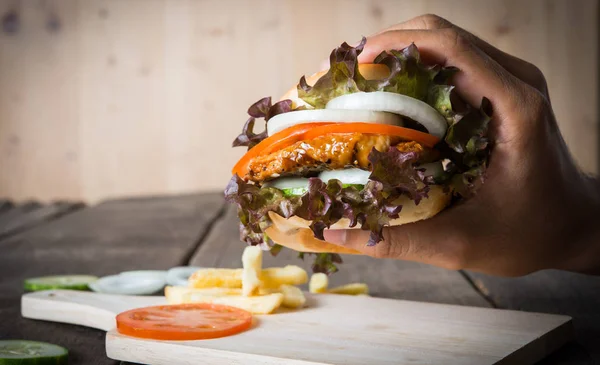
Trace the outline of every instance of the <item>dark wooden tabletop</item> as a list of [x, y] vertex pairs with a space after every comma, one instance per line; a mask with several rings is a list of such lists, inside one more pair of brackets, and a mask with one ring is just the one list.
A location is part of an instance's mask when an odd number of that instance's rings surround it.
[[[224, 203], [220, 193], [113, 200], [89, 207], [69, 202], [16, 204], [0, 199], [0, 339], [29, 339], [55, 343], [70, 349], [70, 364], [117, 364], [106, 357], [104, 349], [104, 332], [71, 325], [21, 319], [19, 306], [24, 278], [58, 274], [91, 274], [101, 276], [128, 270], [147, 269], [164, 269], [187, 264], [208, 267], [240, 267], [243, 244], [239, 241], [235, 211]], [[600, 278], [557, 271], [546, 271], [519, 278], [499, 278], [463, 271], [451, 271], [417, 263], [388, 260], [376, 260], [368, 257], [346, 256], [340, 271], [331, 278], [333, 285], [359, 280], [368, 284], [374, 296], [461, 305], [502, 308], [569, 315], [575, 319], [576, 339], [544, 360], [539, 364], [600, 364]], [[309, 268], [310, 260], [303, 262], [292, 251], [284, 250], [276, 257], [265, 257], [265, 267], [292, 263]]]

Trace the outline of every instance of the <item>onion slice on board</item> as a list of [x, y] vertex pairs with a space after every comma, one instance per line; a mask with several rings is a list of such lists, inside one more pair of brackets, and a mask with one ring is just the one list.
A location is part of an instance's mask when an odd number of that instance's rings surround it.
[[102, 293], [111, 294], [136, 295], [146, 295], [153, 294], [163, 289], [166, 284], [166, 271], [143, 270], [141, 271], [136, 271], [124, 272], [120, 274], [103, 277], [88, 285], [93, 291]]
[[431, 106], [424, 102], [408, 96], [394, 93], [377, 91], [379, 92], [359, 92], [340, 96], [329, 101], [326, 106], [327, 109], [365, 110], [389, 112], [405, 116], [420, 123], [427, 129], [429, 133], [441, 139], [445, 135], [447, 128], [447, 122], [443, 116]]
[[399, 115], [387, 112], [366, 110], [351, 110], [318, 109], [314, 110], [303, 110], [293, 111], [277, 115], [270, 119], [267, 124], [267, 131], [269, 136], [289, 127], [300, 124], [315, 122], [358, 122], [384, 124], [399, 126], [403, 126], [402, 118]]
[[176, 267], [169, 269], [167, 273], [166, 280], [167, 284], [173, 286], [188, 286], [188, 280], [191, 275], [195, 272], [201, 269], [201, 267], [185, 266]]

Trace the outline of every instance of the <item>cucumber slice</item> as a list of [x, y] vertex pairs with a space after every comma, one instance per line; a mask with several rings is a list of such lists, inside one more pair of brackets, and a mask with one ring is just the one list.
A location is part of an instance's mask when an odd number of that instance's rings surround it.
[[89, 290], [89, 284], [99, 279], [95, 276], [85, 275], [62, 275], [60, 276], [52, 276], [32, 278], [26, 279], [24, 283], [24, 289], [27, 291], [35, 291], [55, 289], [85, 290]]
[[[306, 188], [292, 188], [288, 189], [280, 189], [283, 191], [284, 195], [289, 197], [292, 196], [300, 196], [306, 193], [309, 190]], [[359, 191], [363, 189], [365, 185], [359, 184], [342, 184], [342, 187], [346, 188], [347, 187], [354, 187]]]
[[48, 343], [34, 341], [18, 340], [0, 340], [0, 365], [62, 365], [68, 363], [68, 350], [60, 346]]
[[306, 188], [287, 188], [282, 190], [285, 196], [289, 197], [298, 195], [299, 196], [304, 194], [309, 190]]

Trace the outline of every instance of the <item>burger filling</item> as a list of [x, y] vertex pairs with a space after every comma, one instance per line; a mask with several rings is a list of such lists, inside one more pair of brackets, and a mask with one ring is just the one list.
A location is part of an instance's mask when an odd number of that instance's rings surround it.
[[[467, 106], [461, 111], [455, 109], [453, 87], [447, 83], [457, 69], [421, 64], [418, 49], [413, 45], [401, 50], [384, 52], [374, 60], [374, 64], [359, 67], [357, 58], [366, 43], [364, 39], [356, 48], [344, 43], [330, 55], [330, 69], [311, 86], [303, 77], [297, 86], [298, 99], [287, 99], [271, 104], [271, 98], [262, 98], [248, 109], [250, 117], [233, 146], [248, 146], [248, 151], [233, 168], [233, 176], [225, 191], [227, 200], [237, 205], [240, 222], [240, 237], [248, 244], [259, 245], [275, 254], [281, 248], [264, 233], [271, 224], [268, 212], [274, 212], [284, 217], [298, 216], [312, 222], [310, 226], [316, 238], [323, 239], [323, 231], [344, 217], [351, 225], [371, 232], [369, 246], [383, 240], [382, 229], [402, 213], [401, 198], [409, 197], [417, 204], [427, 197], [431, 185], [438, 184], [458, 199], [469, 197], [483, 181], [489, 150], [486, 134], [491, 112], [490, 104], [485, 97], [479, 110]], [[313, 271], [332, 273], [342, 258], [334, 254], [318, 254]], [[383, 77], [368, 79], [360, 73], [361, 67], [365, 70], [388, 70]], [[265, 119], [266, 127], [263, 133], [253, 133], [254, 123], [259, 118]]]
[[414, 141], [400, 141], [395, 137], [357, 133], [350, 134], [338, 134], [321, 136], [311, 140], [301, 141], [283, 149], [262, 156], [258, 156], [250, 161], [248, 171], [242, 178], [245, 180], [259, 183], [276, 178], [288, 176], [306, 176], [318, 171], [340, 169], [351, 167], [356, 167], [366, 170], [370, 170], [369, 154], [374, 148], [381, 152], [387, 151], [392, 146], [402, 152], [414, 152], [418, 157], [416, 161], [420, 163], [431, 162], [439, 154], [436, 150], [425, 147]]

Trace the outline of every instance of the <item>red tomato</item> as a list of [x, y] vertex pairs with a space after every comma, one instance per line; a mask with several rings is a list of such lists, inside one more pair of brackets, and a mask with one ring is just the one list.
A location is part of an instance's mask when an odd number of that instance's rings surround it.
[[217, 338], [237, 334], [251, 327], [252, 321], [252, 314], [241, 309], [223, 305], [199, 303], [197, 304], [189, 304], [157, 306], [135, 309], [121, 313], [116, 318], [118, 332], [129, 336], [159, 340], [195, 340]]
[[304, 139], [303, 137], [306, 132], [315, 127], [330, 124], [329, 122], [317, 122], [311, 123], [299, 124], [289, 128], [287, 128], [272, 135], [262, 141], [252, 148], [237, 162], [232, 171], [233, 174], [237, 174], [241, 177], [245, 175], [248, 171], [249, 162], [256, 157], [263, 154], [267, 154], [286, 147]]

